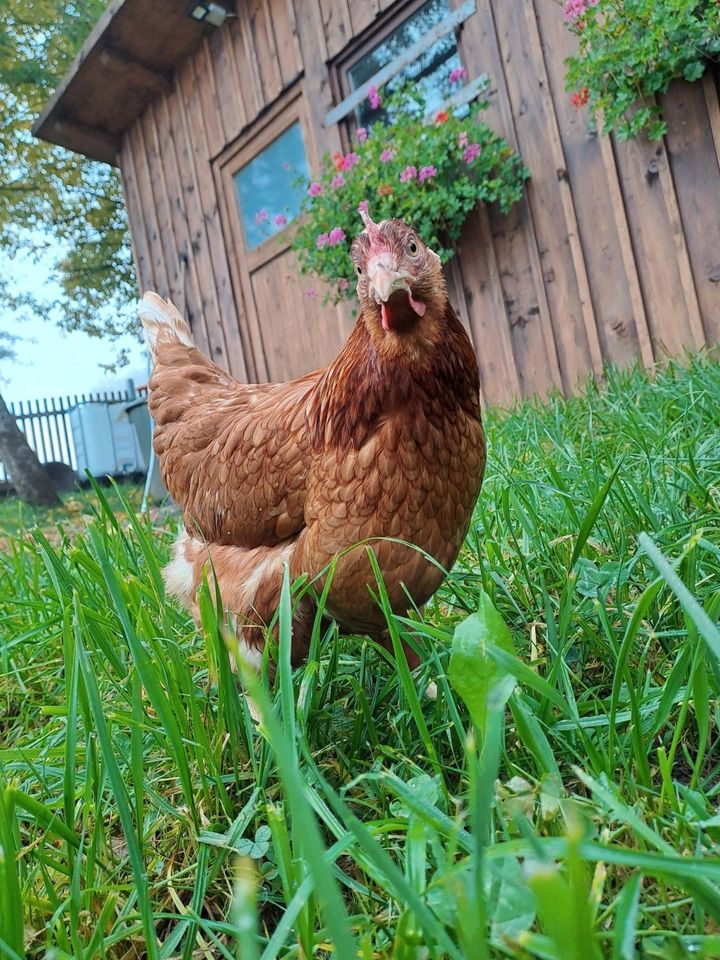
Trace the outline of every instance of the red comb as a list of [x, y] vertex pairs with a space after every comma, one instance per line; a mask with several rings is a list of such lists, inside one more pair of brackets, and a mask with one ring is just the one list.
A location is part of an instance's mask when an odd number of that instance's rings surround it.
[[367, 208], [367, 201], [359, 206], [359, 212], [365, 226], [365, 231], [370, 235], [377, 234], [379, 227], [372, 219]]

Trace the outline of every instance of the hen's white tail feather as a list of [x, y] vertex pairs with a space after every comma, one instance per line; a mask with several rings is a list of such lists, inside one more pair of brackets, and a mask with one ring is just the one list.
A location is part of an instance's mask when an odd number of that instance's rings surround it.
[[143, 326], [145, 341], [154, 361], [156, 357], [158, 344], [162, 342], [179, 342], [191, 347], [195, 346], [189, 325], [181, 315], [173, 303], [169, 299], [165, 300], [153, 291], [148, 291], [143, 296], [139, 304], [138, 313]]

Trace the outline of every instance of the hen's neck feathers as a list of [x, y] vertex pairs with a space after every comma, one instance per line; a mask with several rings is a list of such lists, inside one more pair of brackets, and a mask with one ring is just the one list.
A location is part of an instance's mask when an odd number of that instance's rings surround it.
[[376, 349], [362, 314], [344, 347], [319, 380], [307, 407], [309, 431], [314, 447], [341, 450], [358, 449], [387, 418], [403, 415], [413, 418], [420, 413], [437, 426], [460, 407], [471, 416], [480, 417], [478, 365], [474, 349], [452, 307], [448, 302], [440, 327], [443, 335], [440, 342], [422, 351], [399, 349], [388, 356]]

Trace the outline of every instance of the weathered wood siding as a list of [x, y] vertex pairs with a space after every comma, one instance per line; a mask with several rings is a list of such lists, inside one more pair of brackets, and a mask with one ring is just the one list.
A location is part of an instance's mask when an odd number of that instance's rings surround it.
[[[493, 80], [489, 122], [519, 150], [532, 173], [524, 201], [506, 218], [494, 210], [479, 209], [468, 221], [456, 260], [447, 271], [454, 300], [472, 336], [479, 357], [485, 400], [502, 403], [554, 387], [569, 391], [590, 373], [601, 374], [603, 361], [626, 365], [637, 358], [649, 366], [667, 352], [675, 354], [720, 340], [720, 110], [716, 75], [695, 84], [676, 83], [662, 102], [671, 129], [663, 143], [637, 140], [620, 144], [587, 128], [587, 111], [574, 109], [564, 88], [564, 62], [574, 43], [555, 0], [477, 0], [477, 10], [458, 34], [461, 56], [471, 76], [486, 71]], [[272, 367], [251, 341], [248, 313], [222, 206], [225, 201], [211, 162], [263, 115], [293, 85], [301, 82], [315, 155], [342, 146], [341, 130], [322, 123], [333, 102], [330, 64], [350, 42], [373, 26], [392, 4], [378, 0], [237, 0], [237, 17], [227, 21], [178, 72], [170, 90], [155, 100], [125, 138], [121, 158], [140, 284], [172, 296], [190, 317], [199, 345], [241, 379], [263, 378]], [[337, 343], [314, 343], [311, 335], [299, 338], [285, 367], [296, 374], [314, 368], [341, 340], [342, 324], [337, 325]], [[308, 282], [298, 277], [298, 298]]]

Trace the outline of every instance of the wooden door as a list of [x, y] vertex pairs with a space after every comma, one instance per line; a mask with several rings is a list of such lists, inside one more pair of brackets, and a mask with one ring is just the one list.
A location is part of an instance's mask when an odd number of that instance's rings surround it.
[[336, 355], [350, 331], [348, 307], [322, 304], [328, 287], [314, 277], [301, 275], [291, 243], [293, 234], [292, 222], [298, 214], [300, 192], [294, 182], [318, 166], [301, 88], [297, 87], [216, 160], [215, 173], [221, 197], [228, 243], [237, 290], [244, 303], [248, 337], [253, 353], [251, 368], [257, 381], [278, 381], [292, 379], [324, 365]]

